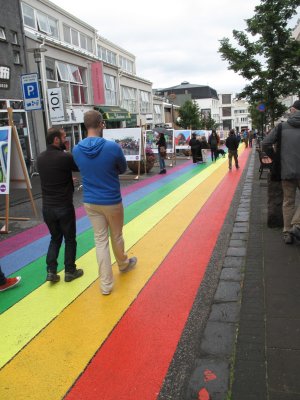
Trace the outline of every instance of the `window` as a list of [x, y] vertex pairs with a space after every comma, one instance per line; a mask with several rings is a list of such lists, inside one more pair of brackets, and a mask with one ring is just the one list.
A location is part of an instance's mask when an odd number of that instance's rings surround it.
[[19, 64], [21, 63], [20, 58], [20, 52], [18, 51], [13, 51], [14, 64]]
[[23, 19], [24, 25], [28, 26], [32, 28], [37, 29], [36, 24], [35, 16], [33, 8], [24, 3], [22, 3], [22, 7]]
[[119, 56], [119, 67], [125, 71], [130, 72], [128, 73], [133, 73], [133, 62], [125, 57]]
[[231, 115], [231, 107], [223, 107], [222, 109], [222, 113], [223, 117], [230, 117]]
[[133, 88], [128, 87], [124, 86], [121, 86], [121, 95], [122, 101], [121, 99], [122, 107], [124, 108], [130, 112], [132, 113], [136, 113], [137, 111], [137, 107], [136, 90]]
[[72, 43], [74, 45], [79, 47], [79, 34], [76, 30], [72, 29], [71, 30], [71, 39], [70, 43]]
[[113, 76], [104, 74], [105, 90], [105, 94], [106, 104], [109, 105], [116, 105], [117, 103], [116, 98], [117, 100], [116, 92], [115, 77]]
[[46, 70], [48, 83], [48, 88], [59, 87], [62, 89], [63, 101], [68, 104], [72, 103], [75, 104], [88, 104], [88, 94], [86, 82], [86, 69], [82, 67], [77, 66], [59, 61], [55, 61], [54, 59], [46, 58]]
[[18, 37], [17, 32], [13, 31], [11, 31], [12, 37], [12, 43], [14, 44], [18, 44]]
[[55, 62], [54, 60], [49, 58], [45, 57], [45, 62], [46, 72], [47, 80], [56, 80]]
[[51, 34], [50, 25], [49, 27], [47, 15], [43, 13], [38, 11], [37, 14], [37, 18], [39, 30], [45, 33], [50, 34]]
[[0, 39], [2, 40], [6, 40], [6, 37], [4, 28], [0, 27]]
[[57, 23], [57, 20], [40, 11], [35, 9], [24, 3], [22, 3], [22, 9], [23, 19], [24, 25], [40, 31], [56, 38], [59, 38]]
[[57, 20], [53, 19], [53, 18], [48, 16], [48, 22], [51, 34], [51, 36], [56, 37], [54, 38], [59, 38], [58, 26], [57, 25]]
[[93, 52], [93, 45], [92, 38], [89, 37], [66, 25], [63, 26], [64, 37], [64, 41], [73, 45], [81, 48], [90, 52]]
[[64, 25], [63, 27], [64, 41], [71, 44], [72, 42], [71, 37], [71, 33], [70, 28]]
[[117, 54], [99, 45], [97, 45], [97, 54], [99, 58], [103, 61], [104, 61], [113, 65], [117, 65]]
[[231, 104], [231, 94], [223, 94], [222, 97], [222, 104]]
[[141, 113], [147, 113], [151, 111], [150, 102], [150, 92], [140, 91], [140, 109]]

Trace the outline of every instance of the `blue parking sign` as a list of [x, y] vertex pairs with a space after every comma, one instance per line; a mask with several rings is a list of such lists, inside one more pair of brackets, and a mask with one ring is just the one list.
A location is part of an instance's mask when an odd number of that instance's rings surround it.
[[33, 83], [25, 83], [24, 86], [24, 95], [25, 99], [30, 99], [34, 98], [39, 97], [38, 94], [38, 86], [36, 82], [31, 82]]
[[40, 95], [39, 88], [38, 74], [37, 73], [34, 73], [30, 74], [25, 74], [21, 75], [21, 81], [23, 96], [24, 104], [24, 108], [26, 111], [39, 110], [42, 108]]

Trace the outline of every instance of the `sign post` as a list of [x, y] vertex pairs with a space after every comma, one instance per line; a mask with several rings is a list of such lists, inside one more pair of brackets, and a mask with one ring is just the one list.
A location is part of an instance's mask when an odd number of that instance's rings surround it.
[[61, 88], [53, 88], [47, 90], [48, 98], [48, 102], [50, 115], [50, 119], [52, 123], [61, 122], [59, 121], [64, 121], [65, 117], [63, 105], [62, 95], [62, 91]]
[[262, 118], [261, 117], [262, 131], [262, 138], [264, 138], [264, 112], [266, 111], [266, 107], [264, 103], [260, 103], [259, 105], [258, 103], [257, 109], [260, 113], [261, 111], [261, 116]]

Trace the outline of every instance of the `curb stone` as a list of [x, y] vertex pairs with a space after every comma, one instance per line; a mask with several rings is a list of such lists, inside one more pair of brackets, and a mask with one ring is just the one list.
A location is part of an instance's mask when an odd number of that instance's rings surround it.
[[[191, 375], [186, 392], [185, 400], [194, 400], [199, 399], [200, 391], [205, 389], [212, 400], [223, 400], [228, 398], [231, 388], [231, 370], [233, 365], [236, 339], [237, 335], [240, 317], [241, 299], [241, 294], [244, 277], [243, 269], [246, 261], [249, 230], [251, 199], [253, 183], [255, 155], [255, 151], [252, 150], [247, 172], [234, 223], [227, 252], [223, 263], [219, 282], [214, 297], [210, 314], [200, 344], [202, 357], [196, 360], [195, 367]], [[213, 378], [207, 379], [207, 374]]]

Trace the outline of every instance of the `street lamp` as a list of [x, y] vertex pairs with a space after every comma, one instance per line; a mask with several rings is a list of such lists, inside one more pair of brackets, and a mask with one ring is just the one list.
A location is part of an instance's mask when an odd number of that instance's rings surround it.
[[43, 122], [45, 134], [46, 137], [48, 127], [47, 129], [46, 114], [45, 116], [46, 110], [47, 101], [46, 98], [46, 94], [43, 85], [43, 78], [41, 72], [40, 65], [42, 61], [42, 53], [44, 53], [48, 50], [42, 46], [45, 44], [43, 43], [38, 47], [25, 50], [29, 53], [33, 53], [34, 60], [37, 65], [40, 85], [40, 93], [41, 91], [43, 109], [42, 110]]

